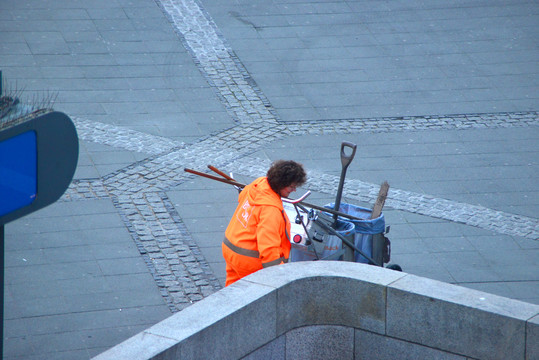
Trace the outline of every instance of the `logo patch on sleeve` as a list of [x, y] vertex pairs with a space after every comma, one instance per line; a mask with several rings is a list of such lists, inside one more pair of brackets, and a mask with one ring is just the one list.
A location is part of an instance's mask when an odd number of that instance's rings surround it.
[[254, 207], [249, 204], [248, 200], [246, 200], [238, 211], [237, 214], [237, 218], [243, 226], [245, 228], [247, 228], [249, 220], [252, 214]]

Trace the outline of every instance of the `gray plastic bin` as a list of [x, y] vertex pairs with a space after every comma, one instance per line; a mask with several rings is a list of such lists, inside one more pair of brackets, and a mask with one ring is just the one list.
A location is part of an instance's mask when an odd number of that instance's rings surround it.
[[[337, 235], [329, 234], [325, 234], [323, 242], [322, 260], [342, 260], [345, 252], [342, 241]], [[335, 231], [340, 235], [351, 242], [355, 237], [355, 225], [349, 221], [338, 219], [335, 225]]]
[[[317, 241], [315, 241], [309, 246], [298, 244], [291, 244], [290, 262], [319, 260], [343, 260], [345, 249], [343, 246], [342, 241], [337, 235], [330, 234], [323, 230], [320, 230], [319, 232], [312, 235], [317, 237]], [[338, 219], [335, 230], [341, 236], [351, 242], [354, 242], [355, 232], [355, 225], [351, 222]], [[316, 223], [312, 225], [316, 228]], [[352, 261], [352, 257], [347, 261]], [[323, 234], [322, 238], [319, 234]]]
[[[372, 211], [369, 209], [354, 205], [341, 203], [339, 211], [365, 220], [354, 220], [342, 218], [337, 218], [353, 224], [355, 228], [354, 241], [355, 246], [376, 261], [381, 262], [377, 265], [382, 265], [382, 256], [376, 250], [373, 255], [373, 242], [384, 241], [383, 236], [385, 228], [385, 219], [383, 213], [377, 219], [370, 219]], [[354, 262], [367, 263], [370, 261], [356, 251], [354, 254]], [[324, 206], [333, 209], [334, 207], [334, 203], [332, 203]], [[375, 249], [379, 247], [374, 246]]]

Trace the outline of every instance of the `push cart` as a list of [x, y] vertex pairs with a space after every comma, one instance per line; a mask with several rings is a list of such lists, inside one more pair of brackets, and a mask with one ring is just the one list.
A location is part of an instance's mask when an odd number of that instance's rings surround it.
[[[383, 267], [390, 262], [391, 245], [387, 235], [390, 228], [385, 226], [385, 219], [383, 214], [374, 219], [370, 219], [373, 210], [348, 204], [341, 204], [340, 211], [351, 215], [356, 219], [338, 217], [335, 223], [329, 213], [321, 210], [315, 211], [302, 206], [283, 202], [285, 210], [292, 224], [291, 229], [291, 247], [290, 262], [320, 260], [337, 260], [364, 263]], [[397, 264], [390, 264], [385, 267], [395, 270], [402, 270]], [[327, 204], [327, 208], [332, 209], [334, 204]]]
[[[291, 224], [290, 242], [292, 247], [289, 261], [337, 260], [364, 263], [382, 267], [390, 262], [391, 245], [387, 235], [390, 227], [385, 225], [385, 219], [382, 210], [389, 186], [386, 181], [382, 184], [378, 198], [372, 210], [350, 204], [341, 204], [344, 181], [347, 169], [355, 155], [357, 145], [345, 141], [341, 145], [341, 157], [342, 169], [336, 198], [335, 202], [324, 206], [318, 206], [304, 201], [311, 194], [308, 190], [302, 197], [294, 200], [283, 198], [283, 205]], [[185, 171], [197, 175], [233, 185], [240, 191], [246, 186], [238, 182], [231, 176], [210, 165], [207, 167], [221, 177], [185, 168]], [[385, 267], [395, 270], [402, 271], [400, 265], [392, 264]]]
[[[385, 218], [381, 210], [385, 201], [389, 186], [386, 181], [382, 184], [379, 195], [372, 210], [350, 204], [342, 204], [341, 201], [345, 177], [347, 169], [354, 157], [358, 145], [348, 142], [342, 142], [340, 155], [342, 167], [340, 179], [335, 202], [327, 205], [322, 209], [315, 210], [307, 207], [300, 201], [291, 201], [283, 198], [284, 208], [292, 222], [291, 237], [292, 248], [290, 257], [290, 261], [328, 260], [339, 260], [371, 264], [382, 267], [390, 261], [391, 245], [386, 235], [391, 227], [385, 225]], [[388, 268], [401, 271], [401, 267], [396, 264], [389, 264]]]

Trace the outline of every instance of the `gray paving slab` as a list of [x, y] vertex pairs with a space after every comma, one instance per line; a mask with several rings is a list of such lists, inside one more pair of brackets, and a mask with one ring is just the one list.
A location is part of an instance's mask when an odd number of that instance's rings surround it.
[[310, 174], [311, 203], [326, 204], [333, 201], [340, 171], [339, 146], [344, 139], [359, 144], [359, 152], [348, 172], [344, 201], [371, 207], [380, 182], [387, 179], [392, 187], [385, 209], [386, 222], [391, 225], [392, 259], [408, 272], [538, 304], [537, 140], [539, 135], [537, 108], [537, 4], [526, 1], [463, 2], [334, 2], [256, 1], [228, 3], [211, 0], [102, 0], [75, 4], [71, 1], [11, 0], [0, 2], [0, 62], [4, 76], [31, 99], [35, 92], [58, 91], [55, 108], [73, 117], [81, 140], [79, 163], [72, 186], [58, 203], [6, 226], [6, 262], [4, 358], [51, 359], [88, 358], [218, 290], [224, 285], [224, 262], [220, 256], [221, 237], [238, 194], [226, 185], [184, 175], [184, 166], [204, 170], [208, 163], [232, 172], [244, 183], [264, 174], [269, 162], [279, 158], [292, 158], [304, 163]]
[[[82, 353], [87, 357], [94, 352], [91, 345], [84, 345], [77, 328], [66, 328], [65, 324], [72, 324], [78, 316], [86, 316], [78, 323], [83, 328], [98, 330], [103, 334], [109, 333], [111, 339], [100, 344], [100, 350], [108, 341], [108, 346], [114, 345], [117, 331], [113, 326], [97, 326], [94, 320], [106, 311], [126, 311], [125, 318], [116, 317], [119, 327], [132, 324], [128, 309], [144, 305], [160, 310], [147, 313], [153, 320], [139, 323], [142, 328], [171, 314], [160, 293], [154, 286], [154, 280], [148, 273], [147, 267], [122, 224], [121, 219], [114, 217], [115, 209], [110, 200], [89, 200], [85, 207], [68, 202], [58, 202], [42, 211], [29, 216], [23, 221], [53, 224], [49, 226], [42, 225], [37, 230], [27, 227], [22, 231], [17, 231], [17, 222], [12, 226], [7, 227], [5, 291], [10, 295], [5, 299], [4, 326], [6, 336], [4, 340], [4, 357], [38, 357], [49, 353], [51, 358], [67, 357]], [[116, 230], [94, 224], [90, 228], [98, 227], [100, 230], [90, 232], [79, 227], [73, 231], [64, 231], [53, 225], [63, 220], [74, 217], [78, 213], [88, 218], [103, 212], [111, 219], [116, 219]], [[116, 286], [114, 278], [118, 274], [135, 275], [136, 281], [124, 282], [132, 286]], [[93, 245], [90, 238], [106, 238], [107, 244]], [[79, 235], [82, 231], [87, 240], [81, 243]], [[13, 327], [21, 329], [16, 332], [10, 332]], [[155, 290], [148, 292], [148, 285]], [[18, 222], [25, 227], [26, 223]], [[11, 237], [12, 233], [19, 235]]]

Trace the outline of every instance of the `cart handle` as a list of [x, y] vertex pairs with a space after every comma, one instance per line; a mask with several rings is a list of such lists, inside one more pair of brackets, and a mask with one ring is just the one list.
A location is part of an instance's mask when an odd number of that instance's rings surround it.
[[292, 204], [296, 204], [301, 202], [311, 194], [311, 192], [309, 189], [305, 194], [300, 197], [301, 198], [295, 199], [281, 198], [283, 202], [284, 202]]

